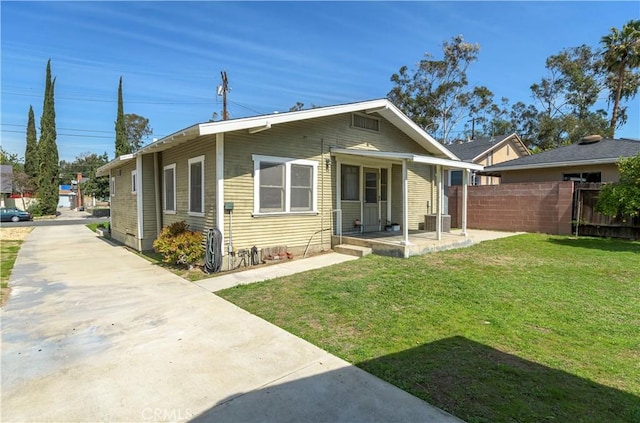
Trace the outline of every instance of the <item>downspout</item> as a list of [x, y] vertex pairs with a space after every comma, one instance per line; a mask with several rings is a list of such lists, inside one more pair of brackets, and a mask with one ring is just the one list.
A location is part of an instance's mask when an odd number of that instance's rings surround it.
[[[224, 134], [219, 132], [216, 136], [216, 225], [222, 234], [221, 245], [224, 245], [224, 218], [225, 214], [224, 207]], [[225, 256], [224, 248], [221, 255]]]
[[137, 242], [138, 246], [138, 251], [142, 252], [142, 241], [144, 237], [144, 229], [143, 196], [143, 176], [142, 159], [142, 155], [136, 155], [136, 186], [137, 218], [137, 232], [138, 238]]
[[408, 208], [409, 204], [408, 197], [408, 177], [407, 160], [403, 158], [402, 165], [403, 193], [403, 234], [404, 240], [400, 243], [403, 245], [409, 245], [409, 231], [408, 227], [409, 225]]
[[156, 228], [156, 237], [159, 236], [162, 229], [162, 207], [160, 187], [159, 164], [159, 156], [157, 152], [153, 152], [154, 172], [154, 184], [155, 196]]

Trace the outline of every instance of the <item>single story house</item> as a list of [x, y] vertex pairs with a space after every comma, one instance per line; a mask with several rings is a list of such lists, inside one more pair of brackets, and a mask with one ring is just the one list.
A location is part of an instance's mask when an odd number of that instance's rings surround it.
[[614, 182], [620, 179], [616, 163], [622, 157], [633, 157], [640, 154], [640, 140], [634, 139], [604, 139], [598, 135], [592, 135], [582, 138], [579, 142], [491, 166], [486, 166], [482, 174], [489, 176], [500, 176], [503, 183], [562, 181], [595, 182]]
[[[478, 138], [455, 142], [446, 146], [448, 150], [464, 161], [485, 166], [489, 166], [516, 159], [522, 157], [529, 156], [531, 152], [516, 133]], [[500, 183], [500, 178], [488, 175], [480, 175], [472, 171], [470, 185], [495, 185]], [[447, 185], [451, 186], [462, 185], [462, 172], [455, 170], [447, 173], [446, 178]]]
[[[186, 221], [192, 230], [206, 231], [215, 227], [223, 233], [223, 254], [240, 249], [286, 246], [288, 251], [297, 253], [330, 249], [332, 235], [358, 231], [363, 232], [382, 231], [388, 222], [399, 223], [404, 242], [409, 243], [409, 229], [419, 230], [427, 213], [440, 215], [442, 199], [442, 181], [445, 169], [465, 172], [481, 170], [482, 166], [462, 161], [413, 122], [387, 99], [369, 101], [237, 119], [197, 124], [160, 139], [132, 154], [121, 156], [98, 169], [97, 176], [109, 176], [111, 183], [111, 234], [114, 239], [138, 250], [149, 250], [162, 228], [176, 221]], [[442, 227], [436, 224], [438, 237]]]

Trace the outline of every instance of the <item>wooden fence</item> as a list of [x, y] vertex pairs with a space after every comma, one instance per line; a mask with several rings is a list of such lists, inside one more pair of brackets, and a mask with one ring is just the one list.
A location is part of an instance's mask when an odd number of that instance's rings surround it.
[[573, 215], [574, 231], [576, 235], [620, 238], [633, 239], [640, 239], [640, 217], [613, 218], [603, 215], [595, 211], [595, 208], [603, 183], [576, 183], [574, 189]]

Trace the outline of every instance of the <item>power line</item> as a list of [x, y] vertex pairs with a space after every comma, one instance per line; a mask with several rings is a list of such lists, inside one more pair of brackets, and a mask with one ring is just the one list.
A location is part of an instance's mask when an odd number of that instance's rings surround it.
[[[126, 104], [144, 104], [167, 105], [188, 105], [209, 104], [209, 101], [172, 101], [150, 100], [127, 100]], [[87, 97], [79, 96], [81, 97], [76, 97], [60, 96], [56, 95], [56, 100], [58, 99], [93, 102], [104, 103], [117, 103], [117, 100], [110, 100]], [[4, 91], [2, 95], [11, 95], [29, 97], [42, 97], [38, 94], [31, 94], [10, 92]]]

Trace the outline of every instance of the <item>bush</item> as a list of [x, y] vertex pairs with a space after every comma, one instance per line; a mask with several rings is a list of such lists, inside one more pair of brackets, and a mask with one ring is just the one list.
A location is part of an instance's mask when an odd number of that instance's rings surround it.
[[43, 210], [39, 202], [35, 202], [28, 207], [27, 211], [33, 215], [31, 216], [38, 217], [43, 216]]
[[162, 254], [164, 263], [183, 264], [189, 267], [202, 259], [204, 254], [204, 250], [202, 246], [202, 233], [188, 230], [188, 226], [185, 221], [180, 221], [163, 228], [159, 236], [153, 243], [154, 250], [158, 253]]

